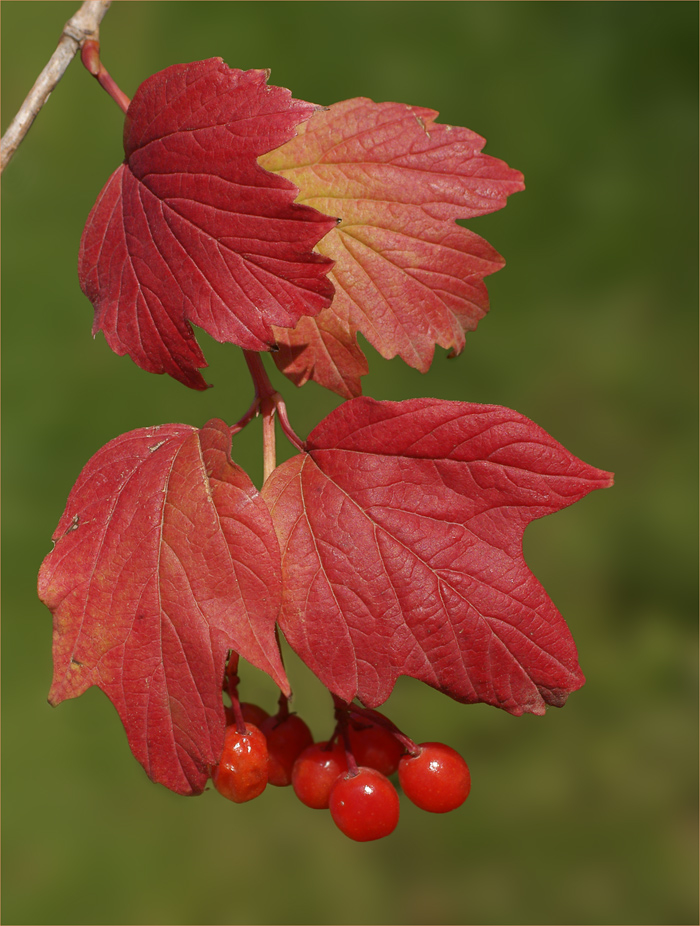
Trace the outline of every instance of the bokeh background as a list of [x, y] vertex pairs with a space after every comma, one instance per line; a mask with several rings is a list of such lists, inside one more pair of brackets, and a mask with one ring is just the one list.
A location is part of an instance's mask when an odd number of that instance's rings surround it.
[[[100, 188], [121, 159], [121, 112], [75, 61], [3, 176], [3, 607], [2, 642], [3, 923], [12, 924], [422, 924], [697, 924], [697, 441], [697, 3], [247, 2], [114, 2], [102, 25], [102, 60], [129, 96], [147, 76], [173, 63], [218, 55], [237, 68], [271, 67], [272, 81], [320, 104], [360, 95], [436, 108], [444, 122], [468, 126], [488, 138], [487, 151], [525, 172], [527, 187], [504, 210], [470, 225], [507, 257], [507, 267], [489, 281], [492, 310], [454, 362], [440, 351], [426, 376], [371, 352], [364, 393], [384, 400], [426, 395], [507, 405], [531, 417], [584, 460], [617, 473], [616, 486], [528, 528], [526, 558], [571, 625], [588, 682], [561, 711], [516, 719], [487, 706], [463, 707], [412, 680], [401, 680], [385, 709], [415, 740], [443, 739], [467, 756], [475, 783], [467, 805], [447, 817], [429, 817], [404, 801], [399, 829], [385, 841], [362, 845], [343, 838], [325, 814], [304, 809], [289, 790], [273, 789], [249, 805], [231, 806], [212, 791], [189, 801], [150, 783], [130, 753], [115, 711], [97, 688], [55, 710], [45, 703], [51, 677], [51, 618], [36, 598], [34, 580], [71, 486], [88, 457], [111, 438], [132, 428], [172, 421], [201, 425], [213, 415], [235, 422], [251, 402], [250, 386], [239, 351], [200, 335], [215, 388], [199, 395], [164, 377], [149, 376], [90, 336], [91, 308], [79, 289], [75, 268], [82, 225]], [[49, 56], [77, 2], [4, 2], [2, 6], [2, 121], [4, 129]], [[330, 731], [330, 699], [304, 666], [287, 655], [298, 708], [321, 739]], [[311, 384], [298, 391], [273, 371], [297, 430], [304, 435], [338, 400]], [[260, 484], [260, 431], [253, 425], [234, 444], [234, 456]], [[251, 670], [244, 675], [244, 695], [271, 708], [276, 695], [265, 678]]]

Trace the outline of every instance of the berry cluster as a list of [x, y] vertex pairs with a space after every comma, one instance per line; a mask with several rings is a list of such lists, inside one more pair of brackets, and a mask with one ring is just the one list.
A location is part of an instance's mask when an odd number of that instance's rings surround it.
[[301, 802], [312, 809], [329, 809], [333, 821], [345, 835], [357, 841], [370, 841], [389, 835], [396, 828], [399, 817], [399, 796], [390, 776], [397, 774], [402, 792], [418, 807], [432, 813], [445, 813], [462, 805], [469, 794], [471, 782], [469, 769], [463, 758], [451, 747], [435, 741], [416, 745], [382, 714], [355, 704], [335, 703], [336, 723], [332, 738], [315, 743], [308, 726], [298, 715], [289, 712], [287, 699], [282, 695], [277, 714], [271, 716], [257, 705], [238, 701], [238, 679], [234, 672], [227, 677], [231, 706], [226, 708], [227, 722], [223, 752], [219, 763], [211, 769], [212, 782], [220, 793], [234, 802], [241, 803], [255, 798], [270, 784], [281, 787], [290, 785]]

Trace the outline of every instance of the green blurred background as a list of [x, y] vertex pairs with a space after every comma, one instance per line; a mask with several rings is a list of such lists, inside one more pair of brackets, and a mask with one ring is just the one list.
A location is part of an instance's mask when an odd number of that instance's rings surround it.
[[[289, 790], [273, 789], [251, 805], [231, 806], [212, 791], [189, 801], [150, 783], [131, 755], [114, 709], [96, 688], [53, 711], [45, 702], [51, 676], [51, 618], [35, 597], [35, 577], [71, 486], [88, 457], [111, 438], [132, 428], [172, 421], [201, 425], [213, 415], [235, 422], [252, 398], [240, 351], [200, 335], [214, 388], [201, 395], [143, 371], [90, 336], [91, 308], [79, 289], [75, 268], [82, 225], [99, 190], [121, 159], [121, 112], [75, 61], [3, 176], [4, 587], [3, 592], [3, 922], [10, 924], [254, 924], [379, 923], [490, 924], [697, 923], [697, 548], [696, 534], [697, 306], [697, 4], [680, 2], [541, 3], [431, 2], [115, 2], [102, 25], [102, 60], [129, 96], [148, 75], [174, 63], [218, 55], [238, 68], [271, 67], [273, 82], [320, 104], [360, 95], [436, 108], [444, 122], [467, 126], [488, 138], [487, 151], [525, 172], [527, 187], [503, 211], [470, 224], [506, 256], [509, 265], [489, 282], [492, 310], [454, 362], [440, 352], [427, 376], [371, 352], [365, 394], [390, 400], [425, 395], [506, 405], [530, 416], [586, 462], [617, 472], [617, 485], [527, 529], [525, 555], [572, 627], [588, 683], [562, 711], [517, 719], [486, 706], [463, 707], [412, 680], [401, 680], [385, 709], [414, 739], [443, 739], [462, 751], [473, 769], [473, 795], [458, 813], [434, 818], [404, 802], [399, 829], [385, 841], [363, 845], [344, 839], [325, 814], [304, 809]], [[77, 2], [2, 3], [3, 130], [54, 48]], [[329, 699], [305, 667], [287, 655], [298, 708], [321, 739], [330, 729]], [[274, 372], [297, 430], [304, 435], [338, 400], [311, 384], [298, 391]], [[255, 425], [233, 443], [236, 458], [260, 484], [260, 432]], [[272, 708], [275, 694], [264, 676], [246, 672], [244, 695]]]

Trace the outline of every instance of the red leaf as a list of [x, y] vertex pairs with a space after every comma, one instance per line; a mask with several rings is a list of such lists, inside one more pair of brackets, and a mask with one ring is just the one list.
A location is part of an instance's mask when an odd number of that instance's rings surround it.
[[136, 92], [127, 112], [124, 131], [125, 161], [105, 185], [87, 221], [80, 248], [79, 271], [81, 286], [95, 307], [94, 333], [102, 329], [111, 348], [120, 355], [128, 353], [137, 364], [150, 372], [167, 373], [194, 389], [207, 387], [197, 368], [207, 366], [189, 322], [194, 322], [219, 341], [229, 341], [251, 350], [266, 350], [276, 342], [270, 326], [294, 326], [302, 315], [314, 314], [331, 303], [333, 288], [326, 276], [331, 262], [310, 250], [336, 222], [310, 208], [293, 204], [297, 191], [293, 184], [260, 168], [255, 158], [292, 138], [299, 123], [309, 118], [316, 106], [292, 99], [288, 90], [266, 85], [268, 71], [231, 69], [219, 58], [169, 67], [146, 80]]
[[337, 290], [330, 309], [288, 331], [276, 331], [281, 351], [274, 357], [280, 369], [299, 385], [311, 378], [345, 397], [359, 394], [366, 363], [354, 336], [358, 329], [386, 359], [398, 355], [423, 373], [431, 366], [435, 343], [457, 354], [464, 348], [464, 331], [474, 329], [489, 307], [483, 278], [501, 268], [503, 260], [491, 246], [470, 231], [455, 225], [454, 220], [486, 214], [504, 207], [508, 195], [524, 188], [522, 175], [499, 160], [480, 152], [486, 141], [468, 129], [434, 123], [437, 113], [423, 108], [358, 98], [339, 103], [313, 116], [287, 144], [260, 159], [261, 165], [293, 181], [300, 189], [297, 200], [343, 220], [318, 244], [318, 252], [336, 261], [330, 276]]
[[344, 403], [310, 434], [307, 451], [279, 466], [263, 488], [280, 538], [284, 588], [280, 624], [290, 644], [329, 689], [347, 702], [357, 696], [371, 708], [387, 699], [398, 675], [413, 676], [463, 702], [487, 702], [513, 713], [543, 713], [546, 704], [561, 706], [569, 693], [584, 684], [576, 649], [565, 622], [523, 560], [522, 539], [526, 525], [612, 483], [611, 475], [581, 462], [525, 416], [501, 407], [428, 399], [392, 403], [360, 398]]
[[54, 679], [48, 700], [54, 704], [81, 694], [92, 685], [100, 686], [117, 708], [133, 752], [152, 779], [182, 794], [200, 793], [208, 779], [208, 765], [218, 761], [223, 746], [224, 722], [222, 687], [227, 652], [230, 648], [270, 675], [286, 693], [289, 689], [274, 635], [281, 594], [279, 550], [269, 512], [247, 475], [229, 459], [230, 433], [224, 422], [213, 420], [200, 430], [177, 424], [132, 431], [106, 444], [87, 464], [72, 491], [54, 536], [55, 547], [41, 565], [38, 594], [54, 614]]

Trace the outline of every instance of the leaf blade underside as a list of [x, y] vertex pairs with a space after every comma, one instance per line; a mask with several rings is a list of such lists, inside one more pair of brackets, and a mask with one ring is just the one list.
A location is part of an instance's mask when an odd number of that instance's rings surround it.
[[127, 354], [147, 372], [166, 373], [194, 389], [207, 388], [199, 369], [207, 365], [190, 324], [198, 325], [213, 337], [253, 350], [267, 350], [276, 343], [271, 325], [292, 326], [305, 314], [314, 314], [331, 303], [334, 288], [326, 276], [331, 262], [311, 249], [336, 222], [308, 207], [293, 203], [298, 190], [292, 183], [261, 168], [256, 158], [292, 138], [298, 125], [314, 113], [315, 105], [292, 99], [288, 90], [266, 84], [268, 71], [236, 71], [217, 58], [166, 68], [140, 85], [127, 111], [124, 130], [125, 160], [102, 190], [88, 218], [80, 245], [79, 272], [81, 287], [95, 308], [93, 334], [102, 329], [111, 348], [119, 355]]
[[262, 489], [280, 537], [284, 590], [280, 626], [291, 646], [329, 689], [347, 702], [357, 697], [372, 708], [387, 699], [399, 674], [413, 676], [465, 703], [486, 702], [517, 715], [527, 712], [541, 714], [548, 704], [559, 706], [584, 682], [573, 639], [561, 615], [525, 563], [521, 541], [527, 523], [571, 504], [594, 489], [610, 485], [613, 477], [578, 460], [537, 425], [515, 412], [498, 407], [425, 399], [394, 403], [360, 398], [344, 403], [310, 434], [307, 449], [278, 468]]
[[108, 443], [88, 462], [72, 491], [53, 538], [56, 545], [41, 564], [38, 594], [54, 615], [54, 677], [48, 700], [55, 705], [96, 685], [106, 693], [120, 714], [132, 751], [152, 779], [181, 794], [200, 794], [209, 778], [209, 766], [218, 761], [223, 746], [224, 722], [222, 687], [227, 652], [232, 649], [269, 674], [284, 691], [289, 689], [275, 638], [275, 625], [281, 597], [279, 550], [268, 511], [246, 474], [229, 459], [230, 435], [225, 423], [213, 420], [200, 430], [183, 425], [167, 425], [130, 432]]
[[345, 397], [359, 396], [368, 365], [355, 337], [359, 330], [385, 359], [398, 355], [422, 373], [430, 367], [436, 344], [458, 355], [464, 347], [465, 331], [473, 330], [488, 309], [488, 295], [482, 279], [504, 265], [501, 256], [480, 237], [454, 223], [505, 207], [507, 196], [524, 188], [522, 175], [499, 160], [480, 152], [486, 140], [467, 129], [433, 122], [438, 113], [424, 108], [357, 98], [338, 103], [312, 116], [289, 142], [259, 159], [262, 165], [294, 182], [300, 190], [298, 200], [342, 221], [317, 245], [317, 251], [335, 261], [329, 277], [336, 287], [332, 305], [313, 318], [302, 319], [295, 329], [276, 330], [280, 351], [274, 355], [278, 367], [298, 386], [311, 379]]

